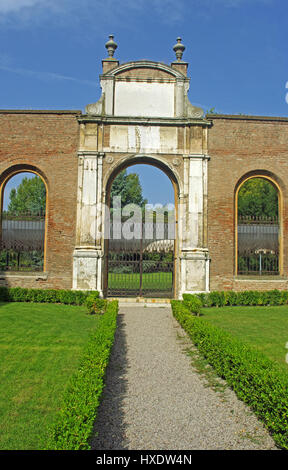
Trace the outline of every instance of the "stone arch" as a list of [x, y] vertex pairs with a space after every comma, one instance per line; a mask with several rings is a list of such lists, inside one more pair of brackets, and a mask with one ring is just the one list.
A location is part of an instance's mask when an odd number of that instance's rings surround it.
[[278, 200], [278, 212], [279, 234], [279, 274], [282, 275], [283, 273], [283, 192], [284, 186], [281, 179], [275, 174], [268, 170], [258, 169], [246, 173], [240, 177], [235, 187], [234, 194], [234, 209], [235, 231], [234, 243], [235, 251], [235, 275], [238, 275], [238, 224], [239, 220], [238, 207], [238, 202], [239, 192], [241, 188], [247, 181], [258, 178], [266, 180], [277, 190]]
[[159, 168], [170, 178], [177, 196], [176, 200], [177, 220], [177, 247], [175, 256], [177, 264], [175, 271], [176, 282], [175, 294], [178, 299], [184, 293], [209, 291], [209, 254], [207, 246], [207, 168], [209, 157], [205, 154], [191, 154], [182, 156], [177, 153], [165, 155], [148, 153], [135, 154], [111, 152], [107, 153], [90, 150], [82, 150], [78, 152], [79, 162], [77, 208], [77, 218], [76, 241], [73, 256], [73, 289], [98, 290], [103, 296], [105, 275], [105, 257], [107, 252], [105, 248], [107, 233], [107, 191], [118, 172], [126, 167], [139, 163], [147, 163]]
[[183, 184], [181, 179], [177, 171], [168, 162], [161, 158], [147, 155], [145, 154], [140, 154], [132, 156], [124, 157], [120, 160], [114, 163], [103, 179], [103, 186], [105, 193], [105, 202], [107, 195], [107, 191], [109, 192], [112, 183], [118, 173], [127, 168], [138, 164], [145, 164], [153, 166], [163, 171], [167, 175], [171, 182], [173, 186], [175, 191], [175, 195], [177, 194], [178, 198], [182, 195], [183, 191]]
[[46, 193], [45, 206], [45, 217], [44, 240], [44, 252], [43, 271], [46, 271], [47, 245], [48, 219], [48, 209], [49, 193], [48, 182], [46, 177], [44, 173], [37, 167], [33, 165], [22, 162], [7, 167], [1, 174], [0, 177], [0, 240], [2, 240], [2, 217], [3, 209], [4, 193], [6, 186], [10, 179], [18, 174], [25, 173], [31, 173], [37, 176], [41, 179], [45, 186]]
[[183, 74], [177, 70], [174, 69], [166, 64], [153, 61], [144, 60], [140, 61], [133, 61], [122, 64], [118, 66], [107, 72], [106, 72], [105, 76], [118, 76], [123, 75], [133, 69], [155, 69], [163, 73], [163, 78], [166, 74], [167, 77], [182, 79], [185, 78]]
[[[109, 210], [110, 204], [110, 192], [113, 181], [119, 173], [129, 167], [139, 164], [144, 164], [156, 167], [162, 171], [169, 179], [173, 187], [175, 204], [176, 230], [176, 237], [174, 243], [174, 281], [173, 290], [175, 295], [177, 289], [177, 285], [179, 281], [179, 273], [180, 273], [178, 256], [180, 233], [179, 235], [178, 214], [179, 210], [178, 205], [180, 194], [182, 190], [182, 183], [177, 172], [168, 162], [163, 159], [145, 154], [138, 155], [124, 157], [119, 161], [114, 164], [103, 178], [103, 194], [105, 201], [105, 206], [106, 210]], [[105, 237], [104, 248], [105, 265], [103, 275], [104, 293], [107, 289], [108, 269], [107, 258], [109, 243], [107, 237]]]

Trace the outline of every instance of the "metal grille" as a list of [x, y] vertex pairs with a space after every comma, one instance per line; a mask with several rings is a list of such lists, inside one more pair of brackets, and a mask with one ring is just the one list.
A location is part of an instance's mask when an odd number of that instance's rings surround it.
[[279, 275], [279, 224], [277, 218], [259, 217], [240, 217], [238, 224], [238, 275]]
[[45, 215], [41, 214], [29, 214], [13, 215], [5, 213], [2, 213], [0, 252], [0, 271], [43, 271], [44, 251], [45, 227]]
[[[174, 246], [175, 224], [164, 224], [152, 222], [146, 223], [131, 224], [128, 231], [124, 223], [119, 223], [118, 226], [111, 227], [110, 236], [115, 235], [109, 241], [109, 246], [107, 258], [107, 271], [108, 275], [107, 284], [107, 296], [118, 297], [124, 296], [125, 297], [160, 297], [164, 298], [173, 297], [174, 271]], [[129, 231], [134, 234], [129, 240], [125, 236]]]

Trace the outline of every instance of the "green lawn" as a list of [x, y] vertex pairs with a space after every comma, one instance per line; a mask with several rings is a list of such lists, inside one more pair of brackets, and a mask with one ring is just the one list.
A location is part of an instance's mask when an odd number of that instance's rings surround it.
[[[172, 272], [156, 272], [154, 273], [143, 273], [142, 284], [143, 289], [150, 290], [172, 290]], [[108, 281], [108, 285], [110, 289], [123, 289], [127, 288], [132, 289], [138, 289], [140, 284], [140, 277], [139, 273], [109, 273]]]
[[70, 377], [77, 368], [81, 354], [91, 332], [97, 325], [97, 317], [88, 315], [86, 308], [66, 305], [21, 303], [0, 303], [0, 358], [1, 362], [0, 383], [0, 449], [44, 449], [47, 438], [48, 428], [54, 420], [56, 412], [60, 406], [62, 393]]
[[280, 306], [278, 307], [236, 307], [208, 308], [202, 309], [203, 318], [211, 322], [216, 326], [228, 331], [250, 345], [261, 351], [272, 360], [278, 362], [283, 369], [288, 373], [288, 365], [285, 360], [288, 349], [285, 347], [288, 342], [288, 306]]

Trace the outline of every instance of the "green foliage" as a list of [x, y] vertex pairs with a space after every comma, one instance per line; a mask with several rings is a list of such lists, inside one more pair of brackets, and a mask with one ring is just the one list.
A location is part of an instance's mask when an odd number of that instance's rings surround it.
[[284, 449], [288, 449], [288, 376], [282, 371], [278, 365], [259, 352], [246, 345], [228, 333], [212, 325], [203, 319], [192, 316], [184, 303], [180, 301], [171, 301], [173, 313], [175, 317], [210, 364], [216, 371], [218, 375], [226, 380], [228, 384], [236, 392], [237, 396], [250, 406], [263, 421], [273, 436], [276, 443]]
[[271, 217], [278, 217], [278, 191], [274, 185], [266, 179], [262, 178], [253, 178], [246, 181], [241, 187], [238, 194], [238, 216]]
[[121, 208], [129, 204], [135, 204], [143, 208], [147, 202], [147, 200], [143, 198], [142, 192], [142, 188], [140, 182], [138, 174], [134, 173], [128, 174], [126, 170], [124, 170], [118, 174], [114, 180], [111, 187], [111, 203], [113, 203], [113, 198], [117, 196], [121, 196]]
[[47, 446], [47, 450], [87, 450], [91, 447], [89, 443], [97, 413], [104, 385], [104, 377], [114, 339], [118, 309], [118, 305], [117, 301], [112, 301], [108, 303], [106, 311], [104, 315], [100, 316], [98, 325], [90, 340], [82, 359], [78, 370], [71, 380], [65, 392], [62, 406], [55, 424], [51, 432], [51, 437]]
[[282, 291], [276, 289], [268, 291], [241, 291], [237, 292], [233, 291], [215, 291], [205, 294], [183, 294], [183, 298], [185, 305], [189, 302], [196, 298], [200, 300], [202, 307], [212, 307], [235, 306], [271, 306], [284, 305], [288, 304], [288, 291]]
[[[28, 302], [51, 303], [60, 303], [70, 305], [84, 305], [87, 297], [91, 295], [91, 291], [80, 291], [49, 289], [32, 289], [16, 287], [14, 288], [0, 287], [0, 301], [5, 302]], [[99, 297], [99, 293], [97, 291], [93, 291], [93, 295]]]
[[188, 308], [190, 312], [199, 316], [201, 311], [202, 303], [200, 299], [196, 296], [190, 296], [186, 294], [183, 294], [183, 304]]
[[234, 306], [236, 306], [238, 301], [238, 293], [237, 293], [233, 291], [226, 291], [224, 292], [225, 300], [225, 305]]
[[46, 191], [45, 184], [39, 176], [36, 176], [31, 178], [24, 177], [18, 187], [12, 189], [9, 196], [10, 200], [8, 207], [8, 214], [12, 214], [17, 216], [28, 213], [32, 215], [45, 214], [46, 196]]
[[43, 271], [44, 257], [44, 250], [40, 251], [39, 250], [23, 251], [19, 253], [12, 249], [7, 250], [1, 250], [0, 255], [0, 271], [5, 271], [9, 266], [9, 271], [21, 271], [25, 272], [30, 271]]
[[225, 304], [225, 297], [224, 292], [213, 291], [215, 292], [211, 292], [207, 298], [207, 306], [209, 306], [209, 307], [214, 305], [220, 307], [224, 306]]
[[[142, 278], [142, 286], [144, 290], [148, 290], [151, 292], [155, 291], [155, 289], [165, 291], [167, 292], [167, 294], [171, 292], [173, 284], [172, 272], [144, 272]], [[126, 289], [128, 285], [130, 289], [139, 291], [140, 281], [140, 273], [123, 273], [120, 275], [113, 272], [109, 272], [108, 283], [109, 289], [121, 290]]]
[[46, 447], [50, 429], [60, 408], [64, 390], [71, 377], [78, 369], [80, 360], [91, 335], [98, 323], [98, 316], [88, 316], [85, 306], [73, 306], [60, 304], [15, 302], [1, 302], [0, 328], [1, 336], [0, 359], [1, 366], [0, 399], [1, 420], [0, 445], [0, 450], [39, 450]]
[[206, 111], [206, 114], [209, 114], [207, 115], [211, 114], [215, 114], [215, 115], [219, 114], [216, 110], [216, 109], [217, 108], [213, 107]]
[[133, 273], [133, 264], [131, 267], [129, 264], [129, 266], [118, 264], [120, 265], [113, 266], [109, 266], [109, 275], [110, 273], [117, 274], [129, 274]]
[[270, 275], [271, 274], [275, 274], [279, 273], [279, 257], [277, 253], [262, 253], [261, 256], [262, 262], [260, 266], [260, 257], [259, 253], [249, 253], [248, 257], [239, 255], [238, 258], [238, 274], [243, 275], [248, 275], [252, 273], [252, 272], [256, 275], [260, 274], [261, 270], [261, 275], [266, 274]]
[[272, 360], [277, 362], [284, 371], [288, 373], [285, 348], [287, 341], [288, 322], [287, 305], [270, 306], [226, 306], [221, 308], [215, 307], [202, 309], [203, 318], [214, 325], [227, 331], [239, 339], [260, 351]]
[[90, 295], [86, 298], [86, 300], [85, 304], [90, 314], [102, 314], [105, 312], [107, 305], [107, 300], [105, 299], [101, 299], [100, 300], [99, 295], [98, 291], [95, 295], [95, 293]]

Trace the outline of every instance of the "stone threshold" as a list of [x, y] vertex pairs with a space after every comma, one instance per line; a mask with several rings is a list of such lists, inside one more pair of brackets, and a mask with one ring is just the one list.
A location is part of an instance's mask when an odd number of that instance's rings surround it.
[[169, 307], [170, 305], [170, 298], [166, 299], [166, 298], [153, 298], [131, 297], [127, 298], [121, 297], [108, 297], [108, 300], [116, 300], [119, 302], [119, 306], [136, 306], [141, 307], [139, 306], [152, 307]]

